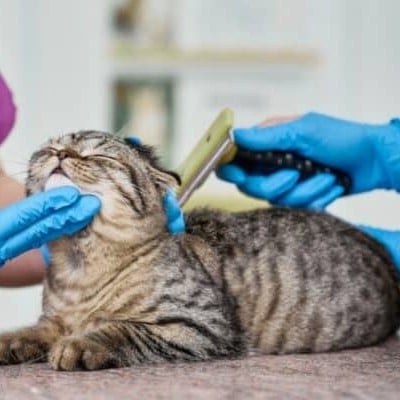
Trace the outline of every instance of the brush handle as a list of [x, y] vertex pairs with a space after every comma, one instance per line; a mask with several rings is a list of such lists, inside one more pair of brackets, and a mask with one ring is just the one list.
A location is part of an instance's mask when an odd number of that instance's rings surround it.
[[337, 184], [343, 186], [346, 194], [350, 192], [351, 188], [351, 178], [345, 173], [336, 169], [302, 157], [290, 152], [274, 151], [268, 151], [264, 152], [258, 151], [250, 151], [239, 148], [235, 156], [235, 163], [237, 163], [247, 171], [256, 174], [270, 174], [281, 169], [297, 169], [300, 173], [300, 180], [304, 180], [316, 175], [319, 173], [327, 173], [336, 176]]

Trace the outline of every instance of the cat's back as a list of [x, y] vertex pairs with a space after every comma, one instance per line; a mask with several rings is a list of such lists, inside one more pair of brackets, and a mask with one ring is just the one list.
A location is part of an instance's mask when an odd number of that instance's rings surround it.
[[268, 352], [323, 351], [372, 344], [386, 337], [398, 326], [400, 318], [400, 297], [393, 264], [387, 252], [378, 242], [349, 225], [331, 216], [299, 209], [273, 208], [233, 214], [204, 210], [195, 211], [187, 216], [188, 232], [199, 235], [216, 249], [223, 267], [223, 272], [233, 295], [238, 299], [238, 312], [243, 325], [250, 330], [254, 345]]

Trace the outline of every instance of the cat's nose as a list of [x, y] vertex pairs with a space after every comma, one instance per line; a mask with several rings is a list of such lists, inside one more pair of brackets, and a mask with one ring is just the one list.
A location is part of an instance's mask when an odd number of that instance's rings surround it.
[[58, 150], [56, 154], [59, 160], [60, 161], [61, 161], [67, 158], [79, 158], [80, 156], [80, 155], [76, 150], [69, 148], [64, 148], [66, 149], [62, 149]]
[[61, 161], [67, 158], [79, 158], [79, 153], [72, 149], [62, 149], [64, 150], [60, 150], [57, 152], [57, 156], [59, 159]]
[[59, 160], [62, 160], [69, 157], [70, 155], [67, 151], [63, 150], [62, 150], [58, 152], [58, 156]]

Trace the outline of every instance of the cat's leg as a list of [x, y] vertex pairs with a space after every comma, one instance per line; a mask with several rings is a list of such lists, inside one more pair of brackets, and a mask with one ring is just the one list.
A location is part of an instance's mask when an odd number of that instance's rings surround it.
[[60, 336], [62, 332], [61, 326], [52, 320], [42, 317], [36, 325], [29, 327], [20, 329], [14, 332], [6, 333], [0, 335], [0, 365], [12, 364], [28, 362], [42, 362], [46, 361], [49, 348]]
[[78, 336], [69, 336], [61, 338], [51, 349], [49, 355], [49, 363], [56, 370], [69, 370], [86, 369], [91, 370], [114, 367], [122, 367], [140, 363], [152, 362], [185, 360], [187, 361], [202, 360], [238, 354], [237, 348], [229, 339], [229, 335], [221, 336], [208, 329], [193, 322], [190, 326], [181, 321], [172, 321], [161, 324], [151, 324], [122, 321], [113, 321], [103, 322], [96, 327], [88, 330], [83, 334]]

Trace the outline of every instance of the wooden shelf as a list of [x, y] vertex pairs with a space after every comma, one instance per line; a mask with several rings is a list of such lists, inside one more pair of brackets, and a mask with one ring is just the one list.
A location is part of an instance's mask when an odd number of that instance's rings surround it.
[[180, 77], [186, 74], [198, 73], [215, 74], [223, 75], [229, 73], [253, 75], [266, 73], [274, 71], [279, 74], [290, 71], [291, 74], [300, 74], [317, 66], [320, 60], [319, 55], [313, 51], [299, 51], [287, 49], [262, 51], [245, 49], [228, 50], [208, 49], [187, 50], [167, 48], [137, 48], [119, 43], [112, 51], [112, 70], [114, 75], [121, 76], [171, 76]]
[[238, 49], [232, 50], [226, 49], [222, 50], [216, 49], [201, 49], [187, 50], [175, 48], [140, 48], [134, 47], [124, 42], [115, 42], [112, 52], [112, 59], [119, 62], [135, 62], [155, 64], [171, 63], [178, 64], [198, 63], [209, 64], [277, 64], [306, 65], [310, 66], [315, 65], [319, 62], [320, 58], [318, 53], [312, 50], [279, 49], [275, 50], [266, 50]]

